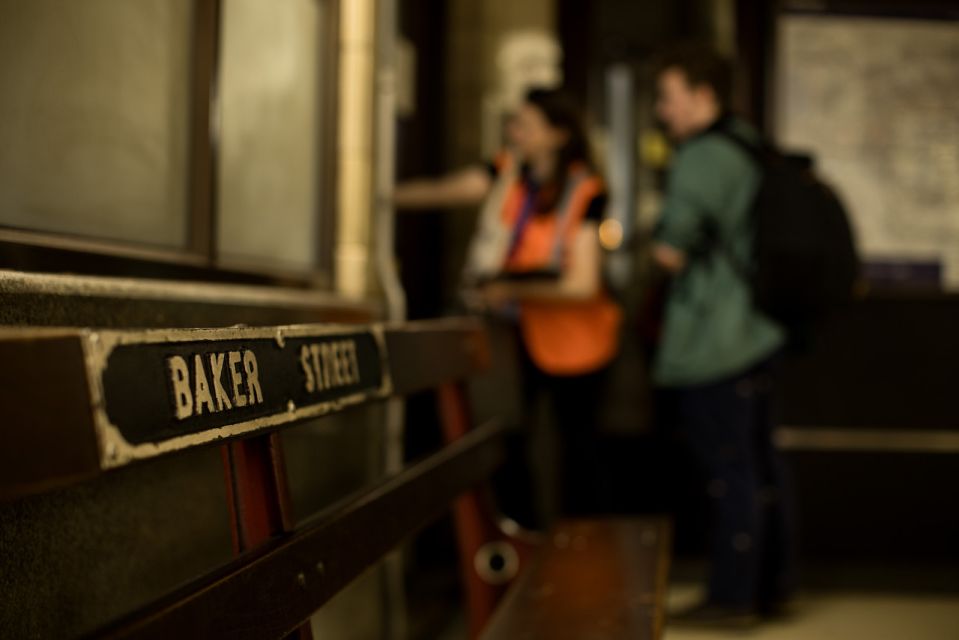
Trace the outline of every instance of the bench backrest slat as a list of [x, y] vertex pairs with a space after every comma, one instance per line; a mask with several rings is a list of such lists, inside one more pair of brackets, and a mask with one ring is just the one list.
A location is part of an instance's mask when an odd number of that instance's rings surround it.
[[0, 402], [5, 414], [0, 457], [0, 500], [60, 485], [134, 462], [197, 446], [261, 434], [353, 406], [432, 387], [471, 375], [484, 367], [487, 355], [483, 325], [468, 318], [389, 325], [302, 325], [278, 327], [183, 330], [2, 329], [0, 333]]
[[242, 557], [219, 573], [189, 585], [152, 606], [96, 634], [96, 637], [144, 639], [186, 637], [245, 639], [281, 638], [307, 620], [316, 610], [410, 534], [440, 514], [455, 497], [486, 480], [505, 457], [503, 437], [508, 429], [500, 424], [489, 424], [371, 489], [345, 499], [300, 527], [297, 531], [260, 550], [253, 559]]

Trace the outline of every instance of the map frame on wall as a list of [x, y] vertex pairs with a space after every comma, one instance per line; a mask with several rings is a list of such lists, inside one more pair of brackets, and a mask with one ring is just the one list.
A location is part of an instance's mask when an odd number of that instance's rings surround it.
[[959, 107], [959, 15], [922, 16], [898, 12], [804, 11], [788, 10], [778, 15], [775, 78], [775, 138], [784, 148], [812, 153], [821, 176], [838, 190], [851, 215], [867, 275], [878, 281], [938, 287], [959, 292]]

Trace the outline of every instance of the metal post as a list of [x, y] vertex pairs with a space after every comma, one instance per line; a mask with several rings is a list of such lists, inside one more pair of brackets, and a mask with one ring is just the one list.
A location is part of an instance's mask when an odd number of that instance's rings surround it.
[[636, 130], [634, 81], [632, 69], [623, 63], [608, 68], [606, 75], [609, 133], [608, 173], [610, 199], [607, 219], [618, 222], [621, 232], [619, 246], [606, 247], [614, 251], [607, 263], [608, 276], [613, 286], [622, 291], [628, 285], [631, 274], [631, 252], [624, 250], [630, 246], [628, 240], [633, 233], [636, 204], [635, 174], [636, 170]]
[[[395, 227], [395, 210], [392, 203], [393, 186], [395, 179], [395, 133], [397, 78], [395, 59], [395, 47], [397, 36], [397, 11], [396, 0], [378, 0], [376, 8], [375, 69], [376, 91], [374, 97], [375, 128], [374, 155], [374, 184], [375, 194], [373, 218], [375, 226], [374, 246], [376, 273], [386, 301], [387, 319], [393, 322], [403, 321], [406, 317], [406, 298], [396, 267], [394, 247]], [[402, 551], [395, 551], [386, 558], [383, 571], [384, 629], [385, 637], [393, 639], [405, 638], [407, 626], [404, 581], [404, 565]], [[383, 466], [387, 473], [395, 474], [402, 470], [404, 461], [404, 401], [398, 397], [387, 401], [385, 408], [385, 435], [383, 449]]]

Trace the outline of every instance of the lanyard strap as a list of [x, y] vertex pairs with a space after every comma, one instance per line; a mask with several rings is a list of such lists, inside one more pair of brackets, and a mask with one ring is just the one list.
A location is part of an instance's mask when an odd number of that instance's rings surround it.
[[530, 184], [519, 215], [514, 227], [507, 255], [507, 261], [512, 260], [516, 253], [529, 222], [532, 216], [538, 191], [538, 185]]
[[[568, 178], [556, 210], [556, 226], [553, 245], [550, 252], [548, 267], [559, 270], [562, 266], [562, 260], [565, 247], [565, 238], [571, 217], [570, 205], [573, 195], [586, 176], [583, 171], [577, 171]], [[507, 261], [511, 260], [517, 251], [534, 212], [536, 199], [539, 189], [537, 185], [531, 183], [519, 215], [514, 226], [507, 256]]]
[[561, 270], [563, 266], [563, 257], [566, 244], [566, 235], [572, 215], [570, 206], [573, 195], [586, 176], [584, 171], [577, 171], [568, 178], [557, 208], [557, 221], [553, 247], [550, 257], [550, 267]]

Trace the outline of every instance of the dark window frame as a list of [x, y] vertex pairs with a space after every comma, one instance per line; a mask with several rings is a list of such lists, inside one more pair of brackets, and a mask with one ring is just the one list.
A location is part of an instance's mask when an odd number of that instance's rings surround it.
[[155, 278], [305, 287], [329, 289], [333, 282], [336, 190], [337, 108], [339, 20], [340, 0], [313, 0], [326, 3], [316, 53], [320, 62], [319, 100], [316, 116], [320, 133], [317, 140], [320, 184], [314, 213], [317, 223], [314, 267], [307, 270], [290, 270], [257, 265], [249, 267], [221, 263], [217, 254], [218, 156], [219, 139], [213, 123], [213, 111], [220, 84], [220, 53], [223, 0], [194, 0], [191, 31], [190, 86], [187, 173], [188, 188], [187, 239], [183, 249], [161, 248], [139, 243], [28, 229], [0, 225], [0, 269], [37, 272], [66, 272], [92, 275]]

